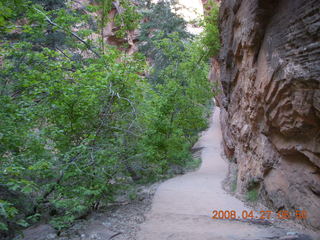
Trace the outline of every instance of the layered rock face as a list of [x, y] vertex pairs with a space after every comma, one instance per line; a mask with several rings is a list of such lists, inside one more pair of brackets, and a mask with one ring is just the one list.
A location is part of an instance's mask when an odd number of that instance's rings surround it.
[[259, 190], [260, 196], [274, 210], [306, 210], [308, 214], [307, 219], [301, 221], [312, 228], [320, 230], [320, 10], [320, 0], [224, 0], [221, 5], [220, 12], [220, 22], [222, 47], [219, 58], [220, 72], [220, 80], [223, 92], [220, 100], [221, 110], [221, 118], [224, 141], [225, 152], [229, 159], [238, 165], [237, 191], [244, 192], [254, 189]]

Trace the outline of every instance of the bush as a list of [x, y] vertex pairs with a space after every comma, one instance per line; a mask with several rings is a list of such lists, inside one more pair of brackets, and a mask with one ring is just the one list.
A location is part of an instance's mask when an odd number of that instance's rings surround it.
[[202, 25], [204, 29], [202, 39], [202, 44], [204, 45], [204, 49], [203, 56], [206, 58], [215, 56], [218, 54], [220, 47], [220, 40], [218, 22], [219, 24], [219, 6], [213, 0], [209, 0], [207, 4], [209, 10], [202, 23]]
[[[0, 123], [0, 172], [0, 187], [5, 194], [0, 194], [0, 237], [7, 237], [20, 227], [25, 227], [40, 220], [48, 220], [55, 228], [60, 229], [70, 226], [74, 220], [111, 201], [117, 193], [135, 181], [146, 181], [155, 180], [166, 174], [170, 168], [177, 165], [185, 167], [190, 159], [190, 148], [197, 138], [197, 133], [207, 126], [207, 109], [212, 96], [210, 83], [206, 80], [209, 67], [207, 62], [200, 59], [201, 40], [186, 39], [182, 33], [172, 31], [150, 42], [154, 51], [158, 51], [167, 62], [160, 67], [151, 69], [151, 73], [157, 72], [154, 82], [140, 74], [147, 71], [145, 57], [138, 53], [132, 56], [128, 56], [112, 47], [100, 45], [102, 39], [89, 40], [92, 33], [99, 35], [100, 30], [91, 28], [90, 18], [62, 4], [63, 8], [48, 8], [28, 2], [23, 4], [24, 12], [8, 15], [5, 20], [8, 27], [1, 33], [4, 40], [0, 50], [2, 64], [0, 70]], [[126, 8], [127, 19], [136, 19], [136, 13], [131, 16], [134, 6], [128, 7], [129, 1], [121, 1]], [[17, 18], [25, 19], [17, 32], [10, 29], [16, 22]], [[83, 28], [75, 32], [79, 25]], [[126, 30], [136, 26], [127, 26]], [[3, 22], [0, 18], [0, 27]]]

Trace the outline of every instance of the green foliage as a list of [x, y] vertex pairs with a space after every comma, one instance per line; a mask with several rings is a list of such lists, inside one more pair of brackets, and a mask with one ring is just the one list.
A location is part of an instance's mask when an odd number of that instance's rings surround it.
[[157, 171], [164, 173], [172, 166], [177, 165], [184, 166], [187, 160], [191, 158], [189, 149], [196, 140], [196, 133], [206, 127], [205, 109], [212, 95], [210, 91], [210, 85], [207, 80], [208, 66], [205, 62], [198, 62], [198, 51], [199, 41], [185, 43], [180, 39], [178, 34], [173, 34], [168, 37], [156, 43], [159, 49], [170, 62], [170, 64], [159, 72], [160, 79], [153, 85], [154, 91], [152, 98], [148, 99], [147, 107], [152, 109], [152, 115], [149, 110], [144, 110], [145, 116], [143, 125], [147, 126], [145, 137], [141, 142], [146, 149], [146, 157], [149, 161], [157, 166]]
[[[100, 5], [100, 10], [101, 8], [99, 22], [102, 37], [104, 33], [104, 28], [109, 21], [109, 17], [110, 11], [114, 8], [116, 8], [116, 14], [113, 20], [116, 28], [119, 28], [115, 32], [117, 38], [123, 38], [127, 37], [128, 32], [137, 28], [141, 19], [141, 15], [138, 12], [135, 5], [129, 0], [122, 0], [118, 1], [108, 0], [98, 0], [101, 6]], [[91, 9], [95, 10], [95, 7], [91, 5]]]
[[193, 161], [189, 151], [196, 139], [196, 133], [206, 127], [206, 110], [212, 96], [210, 83], [207, 81], [207, 77], [209, 68], [208, 63], [200, 57], [203, 52], [203, 43], [201, 38], [194, 38], [186, 30], [186, 22], [180, 17], [171, 11], [175, 6], [168, 1], [160, 1], [155, 4], [150, 3], [144, 4], [144, 15], [146, 19], [141, 25], [140, 43], [139, 48], [152, 63], [152, 69], [149, 74], [148, 78], [154, 91], [147, 105], [148, 109], [142, 112], [149, 113], [143, 118], [145, 122], [141, 125], [147, 126], [145, 137], [141, 141], [146, 153], [146, 158], [151, 166], [149, 169], [154, 169], [149, 176], [155, 176], [158, 174], [163, 174], [172, 167], [177, 166], [184, 166]]
[[14, 29], [14, 26], [8, 26], [11, 20], [16, 20], [19, 15], [28, 4], [28, 1], [18, 0], [2, 0], [0, 3], [0, 33], [2, 32], [6, 32], [10, 30]]
[[133, 188], [133, 190], [132, 188], [130, 192], [129, 190], [128, 196], [130, 200], [136, 200], [138, 196], [135, 188]]
[[204, 18], [202, 25], [204, 29], [202, 35], [202, 43], [204, 47], [204, 51], [203, 54], [206, 58], [215, 56], [217, 55], [220, 48], [219, 25], [218, 27], [219, 17], [219, 8], [217, 4], [213, 0], [209, 0], [207, 4], [209, 9], [210, 9]]
[[12, 205], [11, 203], [0, 199], [0, 230], [4, 231], [8, 230], [7, 220], [10, 220], [14, 218], [17, 214], [18, 213], [17, 209], [13, 207], [13, 203]]
[[194, 170], [200, 167], [201, 163], [201, 158], [199, 157], [194, 157], [189, 161], [187, 162], [185, 167], [186, 167], [187, 170]]
[[153, 65], [153, 71], [148, 78], [154, 81], [161, 81], [160, 71], [166, 67], [171, 63], [166, 57], [166, 53], [163, 52], [162, 49], [157, 46], [158, 42], [171, 37], [173, 33], [179, 40], [180, 45], [179, 47], [182, 51], [184, 47], [182, 42], [186, 41], [191, 40], [192, 35], [186, 31], [186, 23], [181, 17], [174, 13], [171, 9], [174, 8], [174, 4], [169, 1], [159, 1], [156, 3], [151, 3], [149, 4], [143, 1], [141, 5], [142, 10], [145, 20], [140, 26], [139, 45], [139, 50], [149, 59], [150, 59]]
[[[156, 16], [152, 21], [154, 25], [160, 19], [171, 17], [175, 26], [164, 29], [167, 25], [163, 23], [156, 35], [146, 40], [153, 52], [150, 56], [144, 51], [145, 56], [139, 53], [128, 56], [112, 47], [101, 44], [101, 39], [93, 39], [92, 34], [100, 34], [105, 23], [103, 19], [98, 28], [92, 27], [92, 18], [57, 1], [38, 1], [24, 2], [14, 1], [17, 6], [3, 2], [7, 8], [17, 9], [3, 18], [2, 23], [8, 26], [17, 24], [17, 20], [24, 19], [17, 28], [6, 27], [1, 33], [3, 40], [0, 50], [1, 65], [0, 70], [0, 172], [0, 236], [8, 237], [10, 232], [20, 227], [25, 227], [45, 218], [42, 214], [51, 215], [50, 222], [56, 229], [62, 229], [71, 225], [74, 220], [111, 201], [118, 192], [137, 180], [144, 181], [155, 180], [164, 176], [170, 168], [177, 166], [185, 166], [191, 163], [190, 147], [196, 140], [198, 132], [206, 127], [207, 110], [212, 95], [211, 86], [207, 80], [209, 65], [200, 58], [203, 47], [201, 39], [193, 39], [184, 31], [185, 23], [167, 8], [163, 18], [160, 6], [170, 6], [163, 4], [156, 7]], [[115, 23], [121, 25], [123, 32], [136, 28], [139, 15], [130, 1], [119, 1], [124, 10]], [[104, 6], [94, 7], [89, 5], [88, 10], [109, 12], [111, 1], [103, 1]], [[145, 57], [155, 57], [155, 66], [147, 70]], [[148, 70], [154, 80], [141, 76]], [[134, 200], [135, 192], [128, 196]], [[149, 31], [153, 26], [143, 26]], [[18, 6], [26, 7], [21, 12]]]
[[[0, 87], [1, 94], [0, 99], [2, 105], [0, 109], [0, 143], [1, 170], [0, 183], [8, 194], [3, 197], [6, 204], [3, 208], [8, 212], [9, 206], [18, 211], [23, 209], [13, 207], [15, 203], [10, 203], [13, 194], [22, 194], [25, 199], [33, 199], [35, 212], [25, 219], [20, 219], [15, 215], [2, 215], [1, 229], [6, 230], [8, 220], [12, 226], [17, 225], [24, 226], [37, 220], [43, 204], [49, 204], [57, 213], [51, 221], [57, 229], [68, 226], [75, 218], [84, 214], [101, 203], [110, 201], [122, 182], [116, 178], [123, 179], [127, 174], [122, 160], [125, 150], [124, 141], [132, 137], [127, 133], [133, 131], [137, 105], [142, 101], [143, 79], [137, 74], [144, 70], [144, 62], [142, 58], [127, 57], [111, 47], [97, 58], [91, 53], [85, 57], [75, 58], [76, 52], [89, 51], [88, 46], [96, 44], [92, 42], [83, 43], [75, 40], [72, 31], [74, 25], [81, 23], [85, 24], [85, 18], [74, 13], [67, 14], [65, 8], [46, 11], [39, 5], [30, 5], [23, 16], [28, 19], [27, 23], [21, 26], [22, 31], [17, 41], [13, 41], [9, 38], [11, 31], [5, 35], [10, 39], [1, 45], [1, 54], [3, 61], [0, 71], [1, 78]], [[51, 36], [58, 33], [64, 38], [62, 42], [56, 39], [47, 40], [44, 36], [47, 30]], [[89, 34], [82, 31], [77, 33], [79, 37], [85, 37]], [[56, 25], [49, 24], [47, 18], [51, 19]]]
[[[121, 166], [117, 149], [121, 148], [121, 140], [125, 137], [122, 131], [132, 122], [130, 113], [139, 101], [140, 81], [144, 81], [136, 73], [141, 71], [141, 66], [136, 60], [123, 58], [123, 62], [116, 62], [121, 54], [115, 50], [111, 49], [101, 58], [87, 58], [83, 64], [78, 64], [78, 70], [72, 70], [73, 65], [67, 57], [47, 48], [43, 48], [41, 52], [32, 52], [32, 46], [26, 43], [21, 42], [3, 48], [4, 53], [19, 62], [23, 57], [24, 64], [19, 65], [19, 71], [10, 76], [9, 72], [14, 72], [17, 67], [12, 60], [5, 61], [2, 71], [3, 78], [2, 89], [6, 94], [0, 97], [3, 103], [0, 114], [2, 121], [8, 123], [1, 125], [2, 144], [1, 149], [3, 175], [1, 181], [11, 191], [18, 191], [28, 195], [37, 194], [39, 188], [42, 192], [37, 198], [42, 199], [49, 191], [52, 195], [50, 200], [54, 207], [64, 212], [65, 217], [69, 216], [68, 221], [75, 215], [81, 215], [97, 202], [110, 199], [117, 184], [108, 184]], [[135, 102], [130, 103], [133, 97]]]
[[123, 38], [127, 36], [127, 31], [130, 31], [138, 28], [138, 25], [140, 21], [142, 16], [138, 13], [136, 8], [135, 5], [133, 5], [131, 1], [127, 0], [121, 0], [120, 3], [121, 8], [124, 9], [123, 13], [118, 13], [115, 18], [115, 23], [120, 29], [116, 32], [116, 36], [119, 38]]
[[258, 199], [259, 194], [259, 190], [257, 188], [253, 188], [255, 189], [248, 190], [246, 194], [246, 200], [252, 202], [256, 202]]

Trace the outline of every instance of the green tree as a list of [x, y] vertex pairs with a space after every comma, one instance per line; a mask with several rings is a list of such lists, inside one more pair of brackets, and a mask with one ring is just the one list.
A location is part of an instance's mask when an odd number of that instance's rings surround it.
[[[171, 64], [166, 58], [166, 54], [161, 50], [163, 49], [157, 47], [158, 42], [164, 39], [170, 38], [173, 33], [177, 35], [179, 40], [183, 40], [187, 41], [192, 39], [192, 35], [186, 31], [187, 22], [171, 10], [176, 7], [176, 6], [174, 1], [163, 1], [163, 0], [156, 3], [148, 3], [144, 2], [141, 4], [142, 12], [144, 19], [140, 27], [139, 44], [139, 49], [149, 60], [153, 68], [153, 72], [149, 74], [149, 79], [154, 82], [161, 81], [161, 77], [157, 76], [162, 69]], [[181, 43], [184, 41], [179, 41], [180, 45], [180, 49], [178, 49], [183, 51], [184, 45]]]
[[[125, 32], [136, 27], [141, 14], [150, 19], [150, 25], [141, 25], [142, 35], [152, 51], [141, 50], [144, 56], [139, 52], [129, 57], [111, 46], [100, 44], [103, 39], [91, 37], [101, 35], [101, 29], [105, 26], [100, 14], [95, 18], [87, 12], [107, 11], [110, 1], [105, 1], [96, 6], [89, 6], [83, 11], [69, 7], [65, 1], [2, 1], [0, 23], [2, 42], [0, 48], [0, 102], [0, 237], [11, 237], [15, 230], [48, 218], [52, 225], [58, 229], [66, 228], [76, 219], [112, 200], [117, 192], [138, 180], [147, 181], [161, 177], [173, 166], [184, 166], [190, 159], [190, 148], [197, 138], [197, 133], [206, 127], [207, 110], [212, 96], [211, 87], [207, 79], [209, 64], [200, 57], [203, 50], [202, 40], [192, 38], [185, 30], [185, 21], [173, 14], [169, 4], [152, 5], [156, 14], [138, 13], [130, 1], [118, 1], [124, 10], [118, 17], [119, 31]], [[154, 36], [148, 35], [159, 19], [171, 19], [172, 27], [160, 25]], [[152, 69], [146, 67], [146, 58], [152, 58], [154, 62]], [[143, 77], [146, 71], [152, 77]]]
[[[207, 79], [208, 69], [208, 65], [205, 61], [198, 62], [199, 58], [200, 44], [199, 40], [193, 42], [187, 43], [180, 39], [178, 34], [172, 34], [167, 38], [157, 41], [157, 47], [171, 63], [159, 72], [160, 81], [154, 85], [154, 94], [149, 100], [153, 114], [147, 114], [145, 118], [147, 128], [144, 143], [150, 151], [148, 152], [150, 161], [161, 167], [160, 172], [165, 172], [171, 167], [175, 165], [183, 166], [190, 158], [190, 149], [197, 137], [197, 133], [207, 127], [206, 114], [212, 96], [210, 84]], [[180, 47], [183, 46], [183, 51]], [[144, 111], [146, 113], [150, 111]]]
[[220, 48], [220, 44], [219, 25], [218, 27], [219, 19], [219, 7], [216, 2], [215, 2], [211, 0], [207, 2], [207, 7], [209, 10], [206, 14], [201, 24], [204, 29], [202, 33], [201, 40], [203, 47], [204, 45], [202, 56], [206, 59], [217, 55]]

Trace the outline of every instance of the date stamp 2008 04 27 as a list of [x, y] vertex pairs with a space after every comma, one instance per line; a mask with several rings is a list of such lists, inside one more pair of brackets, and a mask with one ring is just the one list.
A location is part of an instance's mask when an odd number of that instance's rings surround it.
[[277, 212], [269, 211], [257, 211], [249, 210], [251, 211], [244, 210], [240, 212], [238, 212], [234, 210], [213, 210], [212, 213], [213, 214], [211, 218], [214, 219], [245, 219], [243, 220], [250, 219], [261, 219], [261, 220], [274, 218], [283, 219], [306, 219], [307, 217], [307, 211], [305, 210], [297, 210], [293, 212], [291, 212], [287, 210], [281, 210]]

